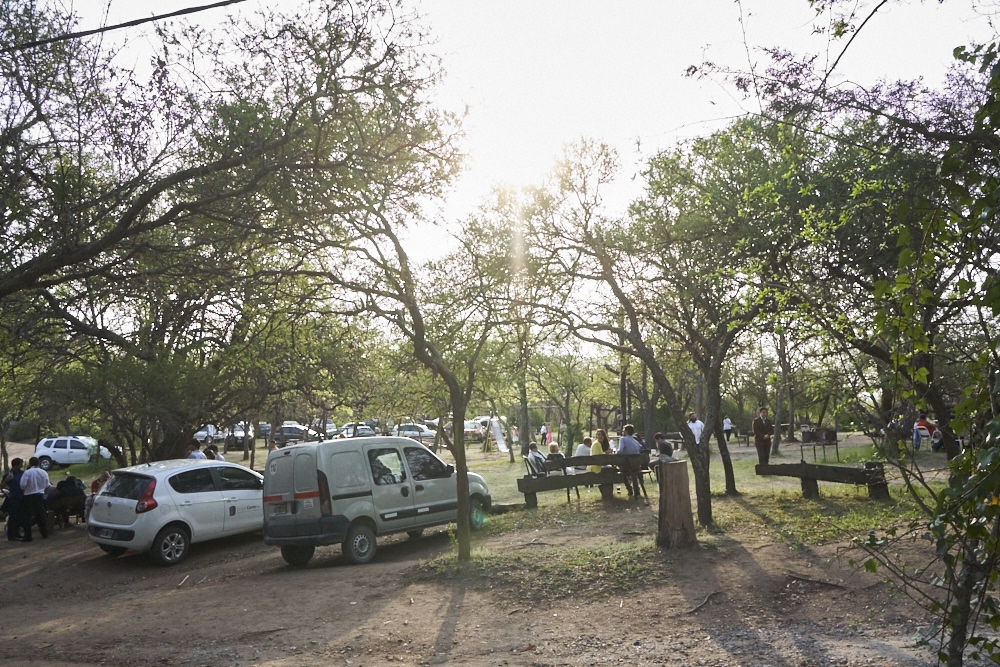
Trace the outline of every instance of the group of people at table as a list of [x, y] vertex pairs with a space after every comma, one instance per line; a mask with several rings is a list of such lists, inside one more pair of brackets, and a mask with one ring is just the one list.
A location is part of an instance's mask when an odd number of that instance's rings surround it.
[[[618, 438], [617, 447], [613, 445], [605, 429], [598, 429], [594, 438], [588, 437], [575, 449], [574, 456], [598, 456], [610, 454], [639, 455], [645, 452], [654, 453], [644, 442], [641, 435], [636, 435], [633, 425], [629, 424], [622, 427], [622, 435]], [[537, 442], [529, 443], [528, 464], [536, 472], [541, 473], [545, 471], [545, 462], [559, 460], [565, 458], [557, 443], [548, 443], [549, 453], [546, 455], [539, 451]], [[630, 498], [641, 498], [640, 482], [638, 476], [642, 468], [642, 463], [637, 463], [627, 471], [620, 466], [616, 467], [626, 474], [625, 483]], [[660, 462], [674, 461], [674, 449], [661, 433], [656, 433], [654, 437], [655, 443], [653, 448]], [[613, 466], [594, 465], [584, 467], [565, 467], [559, 470], [551, 471], [547, 474], [571, 474], [587, 471], [596, 473]]]

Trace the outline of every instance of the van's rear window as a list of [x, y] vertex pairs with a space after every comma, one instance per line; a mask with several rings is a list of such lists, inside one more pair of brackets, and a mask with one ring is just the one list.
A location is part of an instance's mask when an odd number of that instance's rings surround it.
[[132, 500], [139, 500], [152, 479], [151, 477], [125, 473], [114, 473], [111, 478], [101, 489], [101, 494], [105, 496], [124, 498]]

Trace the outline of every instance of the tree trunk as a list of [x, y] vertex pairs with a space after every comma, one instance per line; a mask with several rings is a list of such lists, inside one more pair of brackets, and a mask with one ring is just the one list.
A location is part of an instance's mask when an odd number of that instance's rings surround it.
[[469, 521], [470, 513], [470, 506], [468, 472], [464, 440], [464, 427], [458, 426], [464, 424], [466, 413], [466, 403], [464, 393], [459, 389], [456, 381], [454, 389], [450, 390], [453, 413], [453, 433], [454, 439], [452, 451], [455, 460], [457, 489], [458, 519], [456, 530], [456, 537], [458, 545], [458, 562], [468, 562], [471, 558], [471, 538]]
[[657, 541], [658, 546], [668, 548], [681, 548], [691, 546], [697, 542], [692, 517], [688, 476], [686, 462], [678, 461], [660, 464], [661, 477]]
[[519, 402], [518, 421], [519, 427], [519, 443], [523, 457], [528, 455], [531, 433], [531, 428], [528, 411], [528, 402], [526, 390], [526, 383], [523, 378], [519, 378], [518, 385]]
[[776, 393], [777, 399], [777, 404], [775, 408], [775, 423], [771, 454], [778, 454], [780, 450], [780, 446], [782, 431], [782, 408], [787, 385], [786, 362], [786, 343], [784, 334], [782, 331], [778, 336], [778, 344], [777, 348], [780, 368], [780, 382], [778, 390]]
[[725, 494], [729, 496], [741, 495], [736, 486], [734, 471], [731, 456], [721, 423], [716, 428], [715, 433], [724, 469], [726, 489]]

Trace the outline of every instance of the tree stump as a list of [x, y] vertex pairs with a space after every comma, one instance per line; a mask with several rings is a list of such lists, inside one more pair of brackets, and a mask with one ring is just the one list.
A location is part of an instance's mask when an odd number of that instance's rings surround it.
[[687, 466], [687, 461], [659, 463], [661, 475], [657, 545], [666, 548], [681, 548], [690, 546], [696, 543]]

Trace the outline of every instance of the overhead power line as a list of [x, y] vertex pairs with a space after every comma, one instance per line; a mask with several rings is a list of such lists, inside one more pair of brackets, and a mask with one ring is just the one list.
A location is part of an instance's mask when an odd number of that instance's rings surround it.
[[247, 0], [225, 0], [211, 4], [188, 8], [165, 14], [153, 16], [95, 29], [71, 33], [34, 41], [26, 42], [1, 49], [0, 52], [7, 53], [21, 51], [53, 43], [90, 36], [124, 28], [137, 26], [145, 23], [203, 11], [240, 3]]

